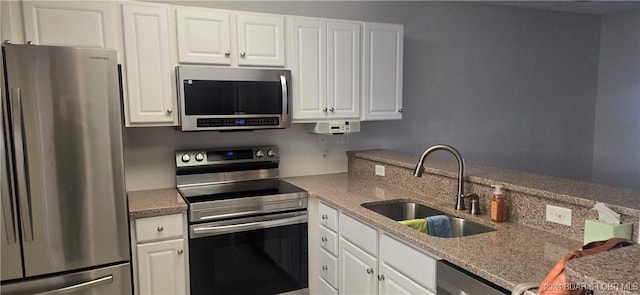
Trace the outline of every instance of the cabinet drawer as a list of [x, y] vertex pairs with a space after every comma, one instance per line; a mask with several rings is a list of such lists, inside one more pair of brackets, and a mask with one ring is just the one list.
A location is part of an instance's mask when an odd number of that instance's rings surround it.
[[335, 209], [321, 202], [319, 205], [319, 223], [336, 232], [338, 228], [338, 211]]
[[346, 239], [374, 256], [377, 256], [377, 230], [345, 214], [340, 214], [340, 236]]
[[323, 226], [319, 226], [319, 239], [321, 247], [329, 252], [334, 255], [338, 255], [338, 237], [336, 233], [330, 230]]
[[320, 272], [320, 277], [324, 279], [335, 288], [337, 287], [338, 273], [338, 263], [337, 258], [320, 248], [319, 262]]
[[323, 279], [322, 278], [318, 278], [318, 295], [338, 295], [338, 290], [336, 289]]
[[385, 234], [380, 237], [380, 260], [397, 270], [408, 277], [431, 290], [436, 290], [436, 260], [428, 255], [412, 247]]
[[183, 219], [181, 214], [170, 214], [172, 215], [167, 215], [144, 218], [136, 219], [135, 223], [136, 229], [136, 238], [138, 243], [150, 241], [181, 237], [183, 236]]

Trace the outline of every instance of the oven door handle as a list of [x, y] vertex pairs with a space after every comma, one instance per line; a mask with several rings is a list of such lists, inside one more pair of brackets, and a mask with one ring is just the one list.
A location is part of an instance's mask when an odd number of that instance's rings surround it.
[[307, 222], [307, 214], [297, 216], [284, 218], [259, 221], [227, 225], [210, 226], [206, 225], [200, 226], [196, 226], [192, 228], [192, 234], [191, 238], [196, 238], [208, 236], [212, 236], [225, 234], [239, 232], [283, 226], [287, 225], [298, 224]]

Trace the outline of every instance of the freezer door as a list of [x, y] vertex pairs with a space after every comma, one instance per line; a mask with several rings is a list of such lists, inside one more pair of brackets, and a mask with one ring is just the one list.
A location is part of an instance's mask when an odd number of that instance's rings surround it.
[[122, 136], [116, 54], [114, 50], [28, 45], [4, 45], [9, 97], [15, 165], [17, 203], [22, 236], [25, 277], [72, 270], [129, 260], [127, 215], [123, 173]]
[[0, 248], [1, 267], [0, 272], [2, 281], [19, 278], [23, 277], [23, 274], [20, 245], [20, 239], [18, 227], [16, 201], [14, 193], [13, 178], [12, 179], [13, 171], [11, 164], [12, 152], [10, 142], [8, 103], [6, 99], [6, 91], [2, 58], [0, 58], [0, 74], [1, 110], [1, 117], [0, 123], [2, 127], [2, 137], [0, 137], [0, 198], [1, 204], [0, 233], [1, 237]]
[[132, 294], [132, 289], [129, 263], [126, 263], [103, 268], [41, 279], [23, 281], [19, 283], [7, 284], [1, 286], [3, 295], [33, 294], [42, 295], [55, 295], [60, 294], [83, 295], [119, 295]]

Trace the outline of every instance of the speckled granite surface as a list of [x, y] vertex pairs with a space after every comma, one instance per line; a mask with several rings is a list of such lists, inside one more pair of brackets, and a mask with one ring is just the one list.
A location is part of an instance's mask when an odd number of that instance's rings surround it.
[[593, 290], [595, 294], [640, 294], [640, 245], [634, 245], [623, 248], [613, 250], [595, 255], [578, 258], [568, 261], [565, 267], [565, 271], [573, 282], [579, 285]]
[[[507, 289], [511, 289], [518, 284], [528, 282], [540, 282], [551, 268], [568, 250], [580, 247], [581, 242], [541, 230], [511, 222], [495, 223], [490, 221], [488, 215], [472, 216], [465, 212], [454, 211], [449, 202], [434, 198], [430, 199], [416, 193], [383, 183], [369, 180], [346, 173], [288, 178], [284, 179], [308, 191], [311, 196], [316, 197], [337, 208], [438, 256], [449, 261]], [[361, 204], [371, 202], [383, 202], [398, 199], [412, 200], [441, 210], [450, 214], [459, 216], [499, 229], [493, 232], [451, 239], [440, 238], [426, 235], [364, 208]]]
[[138, 191], [128, 192], [128, 198], [129, 214], [130, 218], [138, 218], [186, 212], [187, 210], [187, 205], [186, 203], [175, 188], [170, 188], [168, 189], [161, 189]]
[[[560, 178], [494, 167], [471, 165], [466, 165], [466, 175], [468, 180], [488, 185], [495, 184], [503, 184], [507, 189], [560, 200], [565, 200], [578, 205], [592, 206], [595, 201], [610, 204], [613, 208], [623, 211], [630, 209], [640, 210], [640, 191], [619, 188], [603, 185]], [[385, 150], [369, 150], [367, 151], [356, 151], [348, 152], [348, 155], [412, 169], [414, 168], [419, 159], [419, 155]], [[457, 171], [457, 165], [454, 161], [450, 161], [435, 158], [427, 160], [425, 172], [436, 173], [456, 177]]]
[[[633, 239], [637, 241], [640, 216], [640, 192], [601, 185], [498, 168], [468, 165], [466, 171], [465, 192], [480, 194], [483, 215], [477, 216], [453, 210], [457, 173], [456, 162], [436, 158], [427, 160], [425, 175], [421, 178], [412, 177], [411, 172], [418, 160], [419, 155], [383, 150], [349, 152], [349, 173], [287, 178], [289, 182], [308, 190], [310, 194], [360, 219], [460, 266], [484, 278], [510, 290], [520, 283], [540, 282], [563, 255], [569, 251], [581, 246], [585, 219], [597, 218], [595, 212], [588, 210], [597, 202], [603, 202], [622, 215], [622, 220], [634, 223]], [[399, 199], [412, 200], [470, 220], [494, 227], [497, 231], [454, 239], [445, 239], [429, 236], [401, 225], [394, 221], [362, 207], [361, 204], [371, 202], [386, 202]], [[632, 280], [631, 284], [638, 282], [638, 260], [625, 260], [626, 255], [640, 255], [631, 253], [618, 256], [612, 254], [599, 258], [601, 254], [572, 261], [576, 283], [586, 285], [596, 282], [611, 283]], [[505, 196], [507, 203], [507, 222], [497, 223], [490, 221], [488, 213], [492, 184], [502, 184], [506, 190]], [[572, 227], [544, 222], [544, 211], [547, 204], [572, 208]], [[374, 164], [386, 165], [386, 177], [382, 178], [374, 175]], [[610, 268], [604, 268], [608, 273], [596, 275], [600, 268], [591, 264], [592, 258], [595, 263], [603, 259]], [[627, 294], [636, 294], [638, 290], [633, 291]], [[621, 269], [615, 266], [626, 266]]]
[[[633, 223], [632, 240], [638, 241], [638, 229], [640, 223], [640, 192], [601, 185], [491, 167], [468, 165], [465, 174], [465, 193], [477, 193], [480, 197], [480, 204], [483, 211], [488, 213], [492, 191], [491, 184], [501, 184], [505, 187], [506, 215], [508, 220], [562, 235], [577, 240], [582, 240], [585, 220], [597, 218], [597, 213], [591, 209], [597, 201], [603, 201], [608, 207], [621, 214], [621, 221]], [[454, 160], [427, 159], [425, 172], [422, 178], [412, 177], [412, 171], [420, 156], [385, 150], [370, 150], [358, 152], [349, 152], [349, 174], [355, 174], [374, 181], [382, 181], [392, 185], [453, 203], [456, 190], [457, 174], [457, 164]], [[546, 204], [572, 209], [572, 226], [561, 225], [545, 221]], [[374, 172], [376, 164], [383, 164], [387, 169], [386, 178], [377, 177]]]

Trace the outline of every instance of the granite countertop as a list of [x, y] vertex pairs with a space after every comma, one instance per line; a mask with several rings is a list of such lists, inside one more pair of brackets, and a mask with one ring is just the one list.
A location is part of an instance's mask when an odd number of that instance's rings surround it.
[[[467, 180], [486, 185], [503, 184], [505, 189], [547, 197], [552, 199], [565, 201], [582, 206], [592, 206], [594, 202], [603, 202], [619, 213], [636, 214], [640, 208], [640, 191], [615, 187], [599, 184], [561, 178], [525, 172], [495, 167], [475, 165], [466, 165], [465, 175]], [[410, 169], [413, 169], [421, 156], [413, 154], [386, 150], [367, 150], [363, 151], [351, 151], [347, 153], [351, 156], [376, 161]], [[431, 157], [425, 164], [425, 172], [438, 174], [456, 178], [458, 169], [455, 161], [449, 161]]]
[[[476, 217], [465, 212], [455, 211], [448, 202], [423, 196], [394, 186], [372, 181], [345, 173], [333, 174], [285, 178], [285, 180], [306, 190], [313, 196], [353, 216], [371, 224], [410, 243], [457, 265], [509, 290], [522, 283], [541, 282], [549, 271], [565, 253], [581, 246], [581, 242], [558, 235], [512, 222], [495, 223], [490, 220], [487, 213]], [[399, 199], [411, 200], [443, 211], [448, 214], [455, 215], [496, 228], [497, 231], [458, 238], [440, 238], [426, 235], [362, 207], [361, 204], [371, 202], [382, 202]]]
[[175, 188], [170, 188], [166, 189], [162, 189], [148, 190], [128, 192], [128, 200], [129, 214], [130, 218], [138, 218], [186, 212], [187, 210], [187, 204]]
[[[564, 254], [581, 246], [581, 242], [548, 232], [512, 222], [497, 223], [490, 221], [488, 215], [473, 216], [467, 213], [453, 210], [449, 200], [427, 199], [414, 193], [383, 183], [375, 182], [345, 173], [312, 176], [292, 177], [285, 180], [306, 190], [313, 196], [337, 208], [457, 265], [509, 290], [522, 283], [541, 282], [550, 270]], [[361, 204], [371, 202], [383, 202], [397, 199], [412, 200], [473, 221], [494, 227], [497, 231], [459, 238], [447, 239], [426, 235], [362, 207]], [[638, 269], [637, 264], [624, 270], [631, 271]], [[583, 273], [582, 268], [578, 272]], [[614, 273], [620, 269], [611, 271]]]
[[565, 271], [571, 280], [580, 286], [584, 286], [599, 293], [612, 294], [638, 294], [640, 291], [640, 246], [639, 244], [613, 250], [595, 255], [578, 258], [568, 261], [565, 267]]

